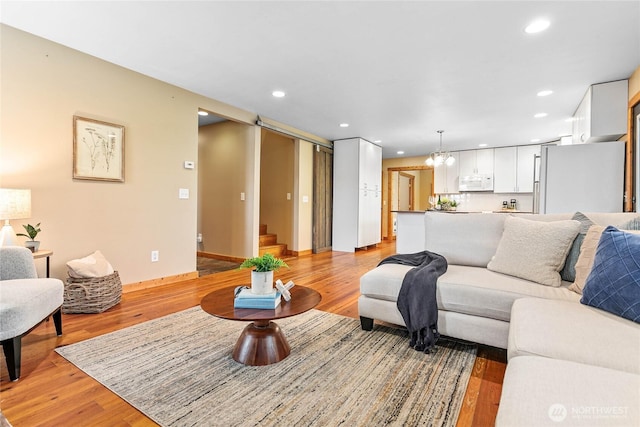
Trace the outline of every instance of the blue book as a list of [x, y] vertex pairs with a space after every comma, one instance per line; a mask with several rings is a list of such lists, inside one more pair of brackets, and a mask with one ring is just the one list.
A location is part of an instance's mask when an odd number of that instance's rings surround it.
[[274, 289], [272, 293], [266, 294], [256, 294], [252, 292], [250, 288], [242, 288], [235, 296], [235, 298], [244, 299], [259, 299], [274, 300], [281, 295], [280, 293]]
[[281, 301], [281, 297], [279, 292], [276, 292], [275, 298], [250, 298], [246, 297], [242, 298], [236, 297], [234, 300], [234, 308], [240, 308], [263, 309], [273, 309], [277, 308]]

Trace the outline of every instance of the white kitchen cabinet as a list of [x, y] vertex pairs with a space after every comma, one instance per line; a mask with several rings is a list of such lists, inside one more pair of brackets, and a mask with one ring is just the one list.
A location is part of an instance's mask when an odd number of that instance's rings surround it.
[[627, 132], [628, 79], [618, 81], [596, 84], [589, 87], [584, 97], [574, 113], [572, 131], [572, 142], [576, 144], [580, 143], [613, 141], [617, 140]]
[[494, 151], [494, 193], [529, 193], [533, 192], [534, 163], [534, 155], [540, 155], [540, 145], [529, 145], [524, 146], [496, 148]]
[[517, 147], [504, 147], [494, 149], [494, 193], [510, 193], [515, 192], [517, 185]]
[[492, 175], [494, 167], [494, 149], [482, 149], [478, 150], [459, 151], [460, 164], [459, 169], [459, 176], [468, 176], [482, 174]]
[[459, 152], [451, 152], [450, 154], [455, 160], [454, 164], [449, 166], [449, 165], [444, 164], [434, 168], [434, 193], [439, 194], [454, 194], [459, 192], [458, 188], [459, 176]]
[[381, 241], [381, 223], [382, 193], [381, 189], [382, 173], [382, 148], [361, 138], [334, 141], [333, 210], [333, 223], [332, 248], [336, 251], [354, 252], [356, 248], [377, 244]]

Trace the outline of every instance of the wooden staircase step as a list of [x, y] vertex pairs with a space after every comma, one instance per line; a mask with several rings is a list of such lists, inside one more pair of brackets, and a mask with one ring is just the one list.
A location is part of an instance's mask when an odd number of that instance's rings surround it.
[[267, 225], [265, 224], [260, 224], [259, 227], [259, 235], [262, 235], [267, 234]]
[[260, 246], [259, 251], [259, 255], [261, 256], [267, 253], [271, 254], [275, 257], [283, 257], [287, 252], [287, 245], [285, 244], [276, 244], [274, 245]]
[[273, 245], [277, 244], [277, 235], [275, 234], [261, 234], [259, 237], [259, 247]]

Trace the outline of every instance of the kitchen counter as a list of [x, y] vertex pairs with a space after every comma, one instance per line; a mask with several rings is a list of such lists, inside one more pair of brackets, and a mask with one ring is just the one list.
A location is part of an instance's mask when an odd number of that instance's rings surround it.
[[434, 210], [420, 211], [416, 210], [412, 211], [394, 210], [390, 211], [393, 213], [402, 214], [423, 214], [426, 212], [453, 213], [451, 214], [462, 213], [467, 213], [465, 214], [472, 213], [521, 213], [530, 214], [534, 212], [530, 211], [527, 211], [508, 209], [499, 209], [501, 210], [485, 211], [472, 211], [458, 210], [452, 211], [438, 210]]

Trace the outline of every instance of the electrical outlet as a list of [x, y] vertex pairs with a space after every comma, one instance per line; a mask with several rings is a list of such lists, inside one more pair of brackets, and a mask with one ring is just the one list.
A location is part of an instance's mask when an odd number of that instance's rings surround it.
[[151, 251], [151, 262], [158, 262], [159, 260], [159, 251], [157, 250], [153, 250], [155, 251]]
[[202, 243], [203, 242], [203, 238], [202, 233], [198, 233], [197, 236], [197, 241], [198, 243]]

